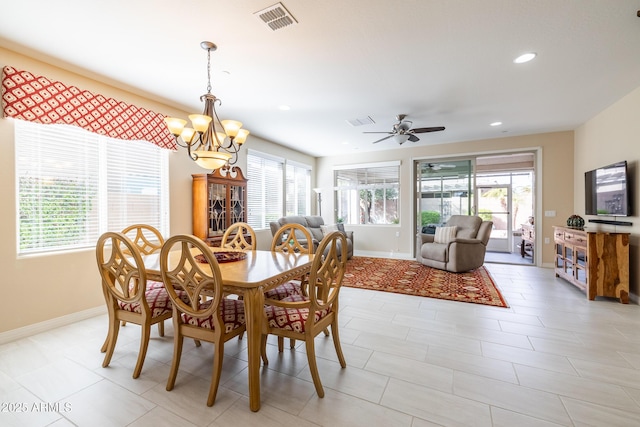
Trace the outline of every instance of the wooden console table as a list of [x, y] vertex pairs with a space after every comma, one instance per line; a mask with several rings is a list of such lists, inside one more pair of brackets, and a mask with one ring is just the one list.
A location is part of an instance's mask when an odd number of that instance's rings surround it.
[[587, 293], [589, 300], [594, 300], [596, 296], [614, 297], [619, 299], [621, 303], [628, 303], [629, 285], [629, 233], [590, 232], [585, 230], [567, 227], [554, 227], [555, 261], [555, 275], [568, 281]]

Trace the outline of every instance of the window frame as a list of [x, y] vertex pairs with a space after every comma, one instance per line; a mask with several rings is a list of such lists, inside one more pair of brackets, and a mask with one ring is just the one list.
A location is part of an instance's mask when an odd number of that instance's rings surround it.
[[[392, 161], [360, 164], [344, 165], [334, 167], [334, 191], [335, 221], [357, 226], [380, 226], [399, 225], [401, 215], [400, 176], [401, 161]], [[366, 191], [372, 194], [379, 190], [385, 195], [392, 189], [395, 193], [395, 215], [393, 220], [388, 220], [388, 198], [383, 198], [382, 209], [382, 217], [385, 222], [377, 222], [359, 221], [362, 216], [360, 204], [361, 192]], [[393, 168], [396, 174], [390, 181], [383, 178], [383, 182], [374, 182], [376, 178], [369, 180], [367, 174], [375, 176], [377, 172], [389, 172]], [[341, 183], [340, 174], [346, 171], [355, 175], [357, 182], [353, 183]], [[358, 202], [356, 210], [351, 206]], [[366, 179], [362, 181], [362, 174]]]

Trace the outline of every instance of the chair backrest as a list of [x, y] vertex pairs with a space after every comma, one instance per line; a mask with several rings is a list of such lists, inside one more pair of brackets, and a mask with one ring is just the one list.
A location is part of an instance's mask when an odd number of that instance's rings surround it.
[[144, 255], [150, 254], [160, 250], [164, 242], [164, 238], [158, 230], [152, 226], [144, 224], [135, 224], [125, 228], [122, 232], [124, 234], [137, 246], [139, 251]]
[[271, 251], [286, 252], [307, 253], [312, 254], [314, 251], [313, 239], [309, 231], [302, 225], [295, 223], [290, 223], [282, 226], [275, 234], [272, 240]]
[[[252, 250], [256, 248], [256, 236], [254, 230], [247, 223], [241, 222], [237, 222], [228, 227], [223, 236], [222, 241], [222, 247], [231, 249]], [[247, 242], [246, 237], [247, 233], [250, 237], [249, 238], [250, 242]]]
[[114, 232], [106, 232], [99, 237], [96, 246], [96, 256], [98, 268], [100, 272], [104, 291], [107, 296], [126, 303], [141, 303], [148, 315], [149, 307], [144, 297], [147, 284], [146, 273], [140, 253], [136, 245], [122, 233]]
[[461, 215], [452, 215], [449, 219], [446, 224], [448, 226], [456, 226], [457, 228], [456, 237], [461, 238], [471, 239], [475, 239], [477, 235], [480, 225], [483, 220], [479, 216]]
[[[310, 311], [329, 310], [334, 310], [338, 300], [338, 295], [346, 269], [347, 255], [347, 251], [346, 238], [343, 233], [336, 231], [325, 236], [318, 246], [317, 254], [314, 258], [309, 276], [309, 287], [308, 294], [311, 305]], [[324, 253], [324, 257], [319, 255]]]
[[[218, 263], [210, 247], [198, 237], [190, 235], [176, 235], [167, 239], [160, 252], [160, 268], [166, 289], [175, 310], [193, 317], [203, 319], [213, 315], [214, 323], [213, 329], [223, 334], [222, 321], [218, 308], [223, 297], [221, 273]], [[187, 297], [187, 301], [177, 294], [176, 287], [183, 291]], [[172, 258], [171, 251], [179, 251], [179, 259]], [[206, 294], [208, 300], [204, 304], [201, 299], [201, 294]]]

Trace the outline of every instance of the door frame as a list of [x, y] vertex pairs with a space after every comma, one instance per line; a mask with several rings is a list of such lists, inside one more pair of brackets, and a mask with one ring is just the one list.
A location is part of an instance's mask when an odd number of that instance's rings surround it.
[[[410, 201], [411, 205], [412, 219], [411, 230], [419, 230], [417, 210], [418, 209], [417, 200], [418, 189], [416, 188], [417, 178], [417, 170], [416, 166], [418, 162], [431, 160], [436, 161], [441, 161], [473, 158], [475, 166], [475, 158], [494, 155], [507, 154], [515, 154], [525, 152], [529, 152], [534, 154], [534, 207], [536, 221], [534, 226], [535, 230], [535, 247], [542, 249], [534, 251], [534, 266], [553, 268], [554, 263], [542, 263], [542, 254], [544, 249], [542, 244], [543, 234], [543, 222], [542, 171], [543, 148], [540, 146], [531, 146], [514, 149], [480, 151], [476, 152], [462, 153], [454, 155], [414, 156], [410, 158], [412, 165], [412, 169], [411, 184], [412, 188], [411, 192], [413, 196]], [[414, 239], [417, 244], [412, 245], [413, 257], [417, 255], [420, 246], [417, 243], [420, 239], [420, 233], [418, 232]], [[544, 247], [550, 246], [545, 243]], [[554, 241], [551, 237], [550, 242]]]
[[486, 185], [475, 185], [475, 196], [474, 200], [475, 204], [475, 210], [479, 215], [480, 191], [483, 189], [506, 188], [507, 192], [507, 208], [506, 212], [489, 212], [493, 214], [507, 214], [507, 227], [505, 239], [497, 239], [493, 237], [490, 238], [487, 245], [487, 251], [506, 252], [510, 253], [513, 246], [513, 234], [512, 217], [513, 213], [512, 200], [512, 184], [500, 184], [490, 185], [484, 184]]

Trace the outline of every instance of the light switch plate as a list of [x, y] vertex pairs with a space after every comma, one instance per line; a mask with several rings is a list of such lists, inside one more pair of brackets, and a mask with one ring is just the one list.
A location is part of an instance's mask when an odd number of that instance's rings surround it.
[[556, 215], [556, 211], [554, 210], [548, 210], [546, 211], [545, 212], [545, 217], [555, 217]]

